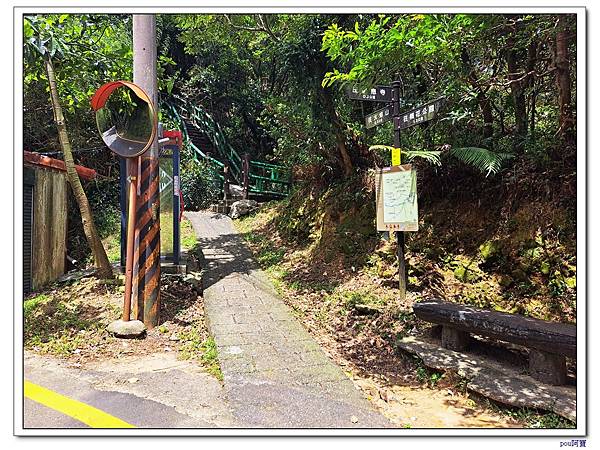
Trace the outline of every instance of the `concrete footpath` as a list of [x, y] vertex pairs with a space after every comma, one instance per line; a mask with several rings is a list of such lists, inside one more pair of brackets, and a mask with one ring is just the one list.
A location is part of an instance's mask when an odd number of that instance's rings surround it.
[[203, 252], [202, 268], [207, 272], [203, 275], [205, 313], [210, 331], [217, 344], [227, 399], [238, 426], [280, 428], [340, 428], [361, 427], [378, 428], [391, 427], [389, 421], [375, 410], [334, 362], [329, 359], [277, 295], [271, 283], [257, 265], [228, 216], [206, 212], [189, 212], [185, 214], [192, 223]]

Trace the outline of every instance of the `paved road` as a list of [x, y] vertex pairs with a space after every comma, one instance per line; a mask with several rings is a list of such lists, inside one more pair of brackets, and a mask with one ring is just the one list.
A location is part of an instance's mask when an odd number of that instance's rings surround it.
[[[23, 410], [23, 427], [29, 429], [58, 428], [105, 428], [106, 421], [102, 416], [107, 414], [113, 417], [108, 423], [122, 421], [136, 428], [201, 428], [232, 427], [236, 426], [228, 408], [221, 384], [192, 363], [179, 361], [171, 354], [157, 355], [106, 362], [83, 369], [69, 367], [67, 362], [26, 352], [24, 367], [25, 380], [33, 384], [34, 389], [42, 388], [43, 393], [33, 396], [36, 401], [24, 397]], [[90, 418], [87, 424], [80, 420], [83, 416]]]
[[26, 352], [24, 364], [25, 379], [29, 382], [29, 396], [23, 400], [23, 427], [27, 429], [108, 427], [118, 426], [148, 428], [335, 428], [358, 427], [381, 428], [390, 426], [389, 422], [372, 407], [338, 366], [327, 357], [278, 296], [270, 282], [257, 266], [228, 217], [209, 213], [187, 213], [198, 235], [204, 254], [204, 299], [207, 322], [217, 344], [224, 381], [223, 385], [194, 363], [181, 361], [172, 353], [137, 356], [86, 364], [84, 368], [70, 366], [67, 361]]
[[381, 428], [390, 426], [389, 422], [372, 407], [338, 366], [326, 356], [314, 340], [294, 317], [289, 309], [277, 295], [271, 283], [256, 264], [228, 216], [206, 212], [190, 212], [185, 214], [192, 223], [204, 255], [201, 265], [207, 271], [203, 278], [205, 311], [208, 325], [217, 345], [228, 400], [235, 418], [243, 426], [254, 427], [299, 428], [360, 427]]

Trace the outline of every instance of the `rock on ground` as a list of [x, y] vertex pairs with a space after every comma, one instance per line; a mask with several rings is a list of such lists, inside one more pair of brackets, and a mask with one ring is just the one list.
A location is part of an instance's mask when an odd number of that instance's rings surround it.
[[568, 385], [562, 386], [555, 386], [543, 384], [529, 376], [522, 374], [507, 365], [502, 365], [484, 357], [470, 353], [463, 353], [442, 348], [435, 344], [411, 336], [401, 339], [398, 344], [401, 349], [409, 353], [415, 354], [421, 358], [426, 366], [438, 370], [453, 370], [460, 376], [467, 380], [467, 388], [501, 403], [518, 407], [528, 407], [552, 411], [572, 421], [576, 421], [576, 387]]
[[133, 338], [141, 336], [146, 330], [145, 326], [142, 321], [137, 320], [129, 321], [118, 320], [111, 323], [107, 328], [108, 331], [118, 337], [129, 338]]
[[230, 216], [232, 219], [236, 219], [252, 212], [257, 209], [258, 203], [254, 200], [241, 200], [234, 202], [231, 206]]

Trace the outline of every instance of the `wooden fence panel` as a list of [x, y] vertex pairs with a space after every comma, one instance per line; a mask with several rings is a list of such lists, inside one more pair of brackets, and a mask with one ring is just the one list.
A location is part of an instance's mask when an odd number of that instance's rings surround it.
[[34, 191], [33, 234], [33, 248], [32, 269], [33, 275], [32, 286], [34, 290], [56, 279], [64, 273], [65, 266], [67, 219], [67, 183], [65, 174], [54, 170], [37, 169], [36, 174], [36, 179]]

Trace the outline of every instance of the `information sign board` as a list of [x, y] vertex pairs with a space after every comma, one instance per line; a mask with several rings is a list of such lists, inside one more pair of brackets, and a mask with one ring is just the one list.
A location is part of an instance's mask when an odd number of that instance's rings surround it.
[[391, 167], [386, 167], [378, 170], [375, 176], [376, 196], [377, 218], [377, 231], [418, 231], [418, 214], [416, 172], [410, 164]]

